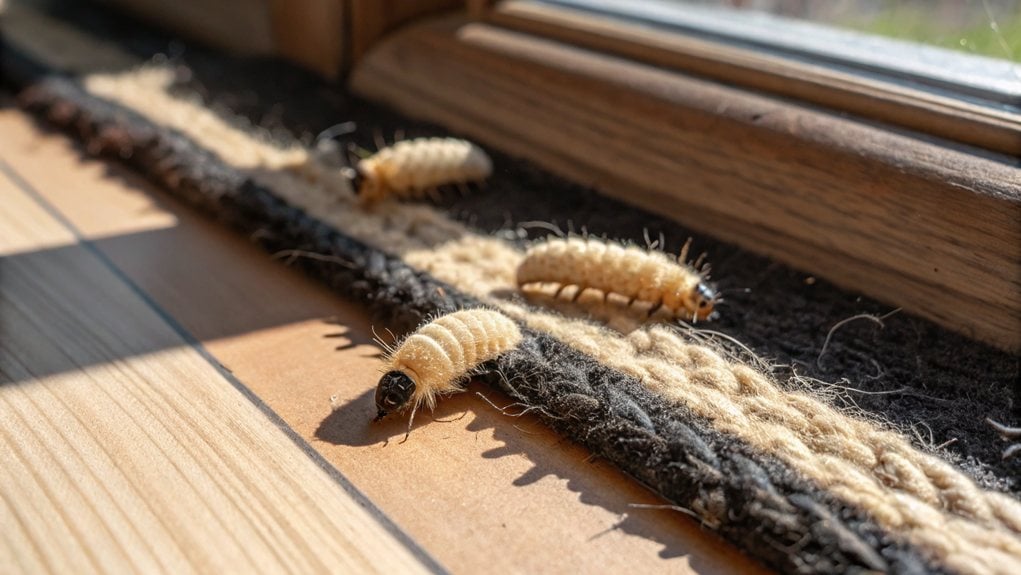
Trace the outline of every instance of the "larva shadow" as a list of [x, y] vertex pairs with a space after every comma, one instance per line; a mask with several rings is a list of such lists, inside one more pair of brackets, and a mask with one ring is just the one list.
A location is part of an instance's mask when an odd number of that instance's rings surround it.
[[[343, 465], [366, 466], [379, 481], [376, 485], [355, 484], [399, 509], [406, 505], [429, 506], [430, 526], [468, 518], [432, 515], [450, 508], [434, 501], [440, 492], [458, 493], [475, 503], [467, 514], [487, 526], [516, 525], [519, 530], [533, 524], [541, 533], [561, 533], [562, 526], [546, 525], [556, 516], [569, 523], [579, 544], [634, 546], [651, 559], [685, 562], [700, 572], [720, 571], [720, 556], [732, 551], [683, 514], [672, 509], [632, 507], [664, 505], [663, 501], [604, 461], [591, 459], [589, 451], [555, 433], [531, 413], [516, 417], [515, 399], [477, 380], [462, 393], [445, 397], [434, 412], [419, 412], [409, 439], [402, 443], [408, 418], [395, 415], [374, 424], [374, 389], [363, 389], [323, 418], [314, 434], [318, 440], [350, 449]], [[412, 521], [415, 514], [392, 511], [398, 520]]]
[[496, 290], [489, 292], [489, 296], [509, 301], [526, 302], [530, 305], [546, 310], [555, 312], [569, 318], [595, 321], [609, 328], [626, 335], [647, 325], [651, 322], [668, 324], [677, 320], [664, 310], [655, 311], [650, 318], [651, 304], [637, 301], [629, 304], [628, 299], [615, 293], [608, 294], [592, 288], [583, 290], [579, 293], [577, 286], [565, 286], [561, 291], [559, 283], [525, 285], [520, 291], [510, 290]]
[[655, 542], [660, 548], [658, 554], [663, 560], [687, 556], [692, 566], [700, 572], [698, 554], [688, 545], [695, 536], [691, 532], [700, 530], [698, 523], [667, 507], [667, 503], [613, 466], [592, 456], [589, 450], [566, 439], [545, 425], [535, 413], [523, 411], [523, 406], [504, 394], [487, 389], [483, 392], [489, 400], [480, 404], [475, 410], [477, 415], [467, 426], [467, 430], [475, 433], [492, 431], [494, 441], [503, 444], [481, 453], [483, 458], [525, 457], [531, 464], [531, 468], [511, 481], [510, 485], [519, 488], [527, 488], [549, 478], [563, 484], [570, 491], [578, 495], [578, 501], [585, 505], [600, 507], [619, 517], [619, 521], [603, 532], [592, 535], [593, 541], [615, 530]]
[[[335, 407], [331, 413], [321, 421], [314, 434], [317, 439], [331, 444], [355, 447], [378, 445], [395, 441], [402, 441], [407, 431], [408, 413], [394, 413], [379, 421], [372, 421], [377, 413], [374, 400], [375, 388], [370, 388], [360, 395], [344, 404]], [[442, 399], [433, 412], [423, 409], [417, 412], [408, 442], [416, 441], [416, 431], [433, 424], [441, 425], [445, 423], [466, 422], [479, 415], [478, 406], [482, 401], [472, 393], [463, 393]], [[486, 394], [501, 395], [501, 393], [490, 390]]]
[[[357, 348], [361, 346], [368, 346], [377, 347], [378, 343], [371, 338], [365, 336], [362, 330], [351, 328], [348, 321], [344, 319], [336, 317], [331, 317], [323, 320], [323, 324], [334, 327], [333, 331], [323, 334], [323, 339], [333, 340], [336, 344], [334, 348], [335, 351], [344, 351]], [[378, 350], [374, 352], [365, 354], [362, 356], [377, 359], [383, 358], [385, 354], [383, 350]]]
[[389, 439], [393, 430], [388, 430], [389, 425], [374, 424], [372, 420], [375, 414], [374, 399], [374, 389], [368, 389], [356, 398], [344, 404], [335, 407], [326, 418], [321, 421], [314, 433], [316, 439], [335, 445], [356, 446], [365, 446], [377, 444]]
[[[704, 534], [698, 524], [674, 510], [634, 507], [665, 505], [664, 501], [612, 466], [599, 460], [593, 460], [588, 450], [563, 438], [530, 413], [523, 414], [513, 398], [478, 381], [473, 381], [466, 388], [466, 392], [445, 397], [433, 412], [420, 410], [406, 444], [401, 442], [407, 430], [407, 413], [392, 415], [379, 422], [371, 421], [375, 414], [374, 389], [369, 389], [336, 408], [321, 421], [314, 434], [317, 439], [331, 444], [354, 447], [385, 446], [386, 450], [407, 450], [407, 460], [414, 461], [419, 451], [441, 449], [435, 442], [443, 442], [443, 449], [455, 449], [462, 457], [474, 452], [484, 461], [516, 457], [526, 459], [532, 467], [520, 475], [506, 477], [506, 484], [496, 489], [531, 489], [541, 482], [551, 479], [563, 484], [583, 505], [601, 507], [621, 519], [601, 532], [594, 532], [590, 538], [594, 541], [615, 530], [655, 542], [659, 547], [658, 555], [663, 559], [687, 556], [693, 567], [698, 567], [700, 553], [704, 553]], [[468, 450], [466, 444], [476, 446], [481, 440], [492, 446], [479, 451]], [[386, 457], [401, 457], [392, 452]]]

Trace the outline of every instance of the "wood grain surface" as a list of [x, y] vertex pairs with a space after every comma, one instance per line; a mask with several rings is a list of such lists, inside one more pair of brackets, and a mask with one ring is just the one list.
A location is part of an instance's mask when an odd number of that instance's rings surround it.
[[[382, 364], [365, 314], [216, 225], [177, 205], [117, 166], [83, 159], [65, 138], [41, 133], [19, 113], [0, 112], [0, 156], [87, 240], [90, 246], [154, 305], [192, 336], [258, 400], [264, 403], [443, 567], [455, 572], [565, 572], [639, 570], [649, 572], [760, 572], [760, 568], [678, 511], [633, 507], [664, 502], [618, 471], [550, 432], [532, 419], [499, 412], [476, 393], [503, 407], [509, 399], [474, 383], [467, 393], [443, 401], [435, 414], [420, 415], [408, 442], [400, 443], [406, 423], [396, 419], [373, 425], [373, 392]], [[178, 433], [205, 436], [205, 422], [239, 433], [234, 411], [258, 411], [237, 391], [228, 410], [220, 406], [218, 396], [192, 389], [208, 385], [178, 364], [178, 354], [195, 355], [170, 334], [168, 343], [140, 339], [118, 353], [116, 365], [140, 363], [147, 379], [174, 382], [173, 392], [201, 405], [202, 420], [189, 413], [166, 416], [184, 428]], [[0, 263], [48, 257], [72, 240], [66, 237], [16, 245]], [[260, 476], [282, 466], [245, 442], [236, 447], [249, 458], [235, 463], [235, 474]], [[178, 536], [181, 548], [214, 525], [212, 518], [192, 506], [187, 514], [202, 525], [170, 524], [164, 531]], [[25, 540], [51, 533], [42, 527], [4, 529], [0, 549], [22, 548]], [[75, 333], [87, 333], [90, 325], [116, 320], [129, 329], [135, 315], [106, 314], [97, 306]], [[218, 518], [234, 534], [255, 530], [260, 518], [239, 513]], [[326, 543], [321, 553], [338, 553], [376, 534], [369, 532], [335, 534], [340, 543]], [[19, 355], [64, 356], [59, 351], [19, 337]], [[145, 450], [155, 467], [177, 466], [183, 454]], [[237, 455], [228, 452], [186, 454], [200, 468]], [[37, 488], [30, 480], [0, 487], [4, 502]], [[267, 497], [257, 500], [262, 508], [294, 506], [293, 496]], [[107, 358], [83, 358], [78, 371], [107, 370]], [[40, 369], [44, 379], [72, 377], [60, 366]], [[105, 509], [97, 495], [85, 492], [79, 504]], [[53, 396], [38, 400], [35, 413], [46, 413]], [[291, 526], [298, 534], [313, 529], [296, 517]], [[136, 470], [120, 470], [125, 482], [138, 479]], [[63, 289], [74, 294], [80, 287], [65, 279]], [[65, 485], [80, 489], [75, 477], [64, 477]], [[158, 507], [151, 515], [159, 520], [169, 511]], [[111, 542], [113, 536], [101, 531], [94, 538]], [[341, 523], [362, 529], [344, 514]], [[130, 418], [136, 411], [128, 405], [122, 417]], [[92, 453], [76, 455], [86, 465]], [[137, 388], [143, 376], [129, 375]], [[72, 506], [67, 515], [87, 512]], [[381, 559], [378, 569], [394, 567]], [[193, 481], [204, 488], [214, 481]], [[68, 449], [56, 438], [54, 448]], [[73, 550], [60, 547], [63, 558]]]
[[[10, 153], [10, 116], [4, 111], [0, 159], [0, 386], [0, 573], [25, 573], [286, 571], [427, 572], [431, 568], [378, 511], [316, 462], [177, 330], [120, 273], [48, 210], [18, 173], [21, 162]], [[79, 180], [61, 189], [76, 196], [87, 191]], [[20, 153], [43, 153], [42, 149], [22, 149]]]
[[358, 94], [390, 105], [411, 116], [443, 124], [491, 146], [520, 155], [570, 179], [673, 218], [697, 230], [719, 237], [927, 318], [952, 329], [1011, 351], [1021, 348], [1021, 166], [1017, 159], [969, 150], [759, 94], [743, 91], [669, 70], [457, 17], [412, 25], [380, 45], [356, 68], [350, 83]]

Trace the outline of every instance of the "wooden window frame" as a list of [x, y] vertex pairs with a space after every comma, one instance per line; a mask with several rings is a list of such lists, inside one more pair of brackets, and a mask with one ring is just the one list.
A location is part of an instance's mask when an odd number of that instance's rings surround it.
[[509, 0], [475, 8], [477, 18], [505, 27], [624, 57], [750, 89], [822, 106], [996, 152], [1021, 156], [1021, 100], [1013, 106], [994, 107], [945, 93], [935, 92], [809, 61], [799, 60], [750, 48], [649, 27], [570, 9], [518, 0]]

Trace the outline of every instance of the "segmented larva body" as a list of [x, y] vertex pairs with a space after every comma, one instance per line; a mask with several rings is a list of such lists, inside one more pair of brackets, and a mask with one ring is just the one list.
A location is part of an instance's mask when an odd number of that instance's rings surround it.
[[361, 201], [367, 204], [392, 196], [400, 198], [416, 198], [441, 186], [486, 180], [492, 172], [492, 161], [481, 148], [465, 140], [452, 138], [417, 138], [396, 143], [357, 163], [356, 167], [357, 177], [355, 187]]
[[563, 287], [571, 285], [578, 287], [578, 293], [588, 288], [595, 288], [607, 294], [613, 293], [630, 298], [629, 305], [637, 301], [653, 303], [649, 316], [661, 307], [682, 319], [704, 320], [710, 318], [718, 297], [699, 272], [685, 264], [660, 251], [648, 250], [593, 238], [564, 238], [553, 238], [530, 247], [517, 271], [517, 281], [519, 286], [537, 283], [556, 283]]
[[461, 391], [464, 380], [482, 364], [514, 348], [520, 343], [522, 336], [516, 323], [498, 311], [485, 309], [472, 309], [454, 312], [437, 318], [414, 331], [390, 356], [388, 370], [378, 384], [375, 395], [377, 420], [389, 413], [412, 408], [412, 416], [422, 403], [433, 409], [439, 395]]

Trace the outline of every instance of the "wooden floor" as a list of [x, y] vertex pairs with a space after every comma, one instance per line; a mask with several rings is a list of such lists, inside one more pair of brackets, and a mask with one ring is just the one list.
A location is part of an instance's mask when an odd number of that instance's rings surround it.
[[408, 442], [400, 443], [405, 423], [396, 420], [373, 424], [373, 391], [381, 363], [366, 315], [227, 231], [173, 202], [121, 167], [87, 159], [63, 136], [45, 133], [17, 110], [0, 109], [0, 572], [249, 571], [346, 572], [448, 570], [454, 572], [752, 572], [758, 568], [677, 510], [634, 507], [664, 503], [631, 480], [528, 418], [506, 416], [475, 395], [479, 391], [500, 406], [508, 399], [480, 385], [442, 403], [432, 418], [420, 416]]

